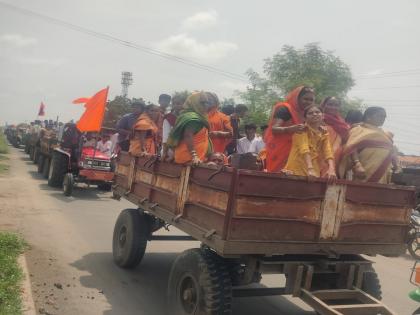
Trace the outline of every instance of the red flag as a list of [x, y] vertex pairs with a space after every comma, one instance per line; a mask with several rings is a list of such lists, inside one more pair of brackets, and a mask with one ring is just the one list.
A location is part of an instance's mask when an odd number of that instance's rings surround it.
[[93, 97], [87, 99], [85, 106], [85, 111], [81, 117], [77, 124], [77, 128], [82, 132], [99, 132], [101, 128], [104, 116], [107, 98], [109, 87], [108, 87], [96, 93]]
[[38, 113], [38, 116], [45, 116], [45, 104], [42, 102], [41, 102]]

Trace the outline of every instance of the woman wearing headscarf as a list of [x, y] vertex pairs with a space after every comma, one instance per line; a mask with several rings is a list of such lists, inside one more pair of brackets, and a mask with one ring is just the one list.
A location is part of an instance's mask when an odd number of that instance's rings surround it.
[[208, 96], [205, 92], [195, 92], [188, 97], [184, 104], [181, 112], [176, 121], [174, 128], [172, 129], [167, 142], [168, 146], [174, 149], [174, 157], [175, 163], [182, 164], [190, 162], [196, 165], [204, 161], [208, 155], [212, 152], [212, 144], [209, 138], [209, 130], [210, 128], [207, 116], [208, 112], [211, 108]]
[[211, 109], [208, 113], [208, 119], [210, 127], [210, 138], [212, 142], [213, 146], [213, 152], [225, 153], [227, 145], [232, 141], [233, 130], [231, 124], [229, 116], [220, 111], [219, 108], [220, 103], [216, 93], [206, 92], [208, 99], [211, 104]]
[[348, 140], [343, 148], [342, 155], [339, 165], [338, 171], [341, 178], [347, 178], [347, 173], [352, 170], [353, 174], [353, 180], [365, 182], [384, 183], [389, 183], [392, 164], [394, 158], [395, 152], [392, 139], [381, 127], [386, 119], [386, 112], [384, 108], [380, 107], [368, 107], [364, 114], [362, 123], [350, 129]]
[[[341, 115], [339, 111], [341, 107], [341, 103], [340, 100], [334, 97], [328, 96], [322, 102], [320, 106], [323, 112], [323, 118], [326, 129], [329, 135], [329, 139], [334, 155], [336, 161], [339, 156], [343, 145], [347, 139], [350, 127]], [[324, 161], [321, 165], [321, 175], [323, 176], [328, 172], [328, 165]]]
[[157, 124], [160, 116], [160, 108], [156, 105], [148, 105], [143, 113], [139, 117], [133, 127], [133, 131], [134, 135], [130, 141], [130, 146], [129, 153], [135, 156], [140, 156], [149, 154], [153, 155], [157, 154], [157, 138], [158, 128]]
[[305, 131], [304, 120], [304, 109], [314, 103], [315, 97], [314, 90], [308, 87], [303, 86], [299, 86], [292, 91], [286, 96], [286, 100], [275, 105], [272, 112], [268, 127], [265, 134], [264, 141], [266, 145], [266, 167], [268, 172], [280, 172], [284, 167], [287, 161], [292, 145], [292, 137], [294, 133]]

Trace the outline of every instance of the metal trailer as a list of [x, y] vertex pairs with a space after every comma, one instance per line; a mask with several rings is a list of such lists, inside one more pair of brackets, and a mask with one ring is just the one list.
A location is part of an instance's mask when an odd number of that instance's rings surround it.
[[[409, 225], [409, 219], [415, 196], [414, 189], [409, 187], [339, 181], [333, 186], [322, 180], [311, 182], [298, 177], [229, 168], [214, 169], [203, 166], [195, 168], [162, 162], [155, 157], [134, 157], [122, 152], [117, 163], [113, 191], [116, 198], [122, 197], [132, 202], [136, 208], [122, 210], [115, 225], [113, 239], [113, 253], [116, 264], [123, 268], [134, 268], [139, 264], [145, 252], [148, 240], [196, 240], [202, 243], [201, 247], [184, 251], [173, 263], [169, 279], [167, 297], [170, 314], [230, 314], [232, 298], [254, 296], [290, 294], [299, 297], [322, 315], [396, 314], [379, 301], [381, 297], [380, 283], [371, 262], [360, 255], [377, 255], [398, 256], [406, 251], [405, 243]], [[262, 273], [285, 274], [286, 286], [278, 288], [251, 288], [242, 286], [260, 281]], [[156, 230], [172, 225], [189, 235], [185, 236], [153, 235]]]

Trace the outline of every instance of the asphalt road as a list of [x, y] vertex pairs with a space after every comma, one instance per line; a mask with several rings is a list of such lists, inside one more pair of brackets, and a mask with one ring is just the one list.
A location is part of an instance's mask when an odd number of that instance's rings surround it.
[[[71, 315], [69, 314], [144, 315], [165, 314], [165, 298], [167, 282], [171, 265], [177, 254], [186, 249], [199, 246], [198, 242], [149, 242], [145, 258], [136, 270], [130, 271], [122, 270], [115, 266], [112, 259], [111, 244], [113, 227], [120, 210], [132, 207], [129, 202], [112, 200], [109, 193], [102, 193], [93, 188], [82, 187], [75, 190], [73, 197], [64, 197], [60, 190], [50, 188], [37, 172], [35, 166], [22, 151], [11, 148], [11, 170], [9, 176], [0, 177], [0, 229], [16, 230], [22, 233], [31, 247], [26, 254], [38, 313]], [[405, 315], [411, 314], [419, 305], [408, 298], [408, 292], [414, 288], [408, 281], [410, 270], [414, 261], [406, 255], [398, 258], [374, 257], [375, 267], [381, 279], [383, 288], [383, 301], [398, 314]], [[304, 315], [315, 314], [309, 307], [297, 299], [286, 297], [268, 297], [264, 298], [238, 298], [234, 300], [233, 314], [249, 315], [254, 314], [277, 315]], [[279, 275], [263, 276], [263, 284], [269, 286], [280, 286], [284, 280]], [[181, 233], [173, 229], [170, 233]]]

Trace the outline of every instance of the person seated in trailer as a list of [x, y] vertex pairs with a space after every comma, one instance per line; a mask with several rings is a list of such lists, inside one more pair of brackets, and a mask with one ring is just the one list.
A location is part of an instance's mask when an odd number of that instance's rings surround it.
[[230, 161], [230, 166], [239, 169], [255, 170], [262, 171], [263, 169], [263, 165], [262, 161], [259, 157], [258, 154], [252, 152], [248, 152], [243, 154], [235, 153], [233, 154], [229, 157]]
[[197, 165], [205, 161], [207, 156], [214, 151], [212, 149], [212, 144], [209, 137], [209, 131], [210, 127], [207, 114], [212, 108], [206, 92], [201, 91], [192, 93], [185, 102], [182, 110], [176, 121], [174, 128], [172, 129], [167, 142], [168, 146], [174, 150], [174, 162], [180, 164], [192, 163], [193, 165]]
[[345, 118], [345, 122], [350, 125], [350, 127], [356, 126], [356, 125], [361, 123], [363, 120], [363, 113], [359, 110], [349, 110]]
[[255, 153], [257, 154], [265, 147], [263, 139], [259, 136], [256, 135], [256, 132], [257, 128], [255, 124], [252, 123], [250, 124], [245, 125], [245, 132], [246, 136], [238, 140], [237, 147], [237, 153], [241, 154], [248, 153]]
[[163, 120], [162, 143], [162, 160], [167, 160], [169, 161], [173, 159], [173, 152], [167, 145], [167, 141], [170, 133], [176, 122], [176, 120], [179, 115], [184, 103], [185, 103], [186, 97], [182, 95], [175, 95], [172, 99], [172, 107], [171, 112], [165, 115]]
[[[320, 106], [323, 112], [323, 117], [324, 125], [329, 135], [329, 139], [334, 155], [336, 161], [340, 156], [343, 144], [345, 143], [348, 137], [350, 126], [343, 118], [340, 113], [341, 105], [341, 101], [335, 97], [329, 96], [322, 101], [321, 106]], [[321, 176], [324, 177], [328, 170], [328, 166], [325, 162], [321, 164]]]
[[157, 125], [161, 114], [161, 109], [156, 105], [151, 104], [146, 106], [145, 111], [141, 114], [136, 122], [133, 127], [133, 135], [130, 141], [130, 146], [129, 153], [134, 156], [154, 155], [157, 154], [158, 143], [157, 141], [158, 129]]
[[213, 151], [216, 152], [225, 153], [227, 145], [231, 142], [232, 138], [232, 132], [233, 132], [229, 117], [223, 113], [219, 109], [220, 103], [216, 93], [206, 92], [210, 103], [212, 108], [208, 114], [208, 119], [210, 126], [210, 138], [212, 142], [213, 146]]
[[97, 146], [97, 150], [101, 152], [110, 157], [112, 153], [112, 147], [113, 145], [111, 139], [110, 141], [110, 136], [108, 133], [104, 133], [103, 135], [102, 133], [101, 139], [98, 141]]
[[292, 136], [296, 133], [304, 131], [305, 127], [303, 123], [304, 121], [304, 109], [313, 104], [315, 99], [315, 93], [313, 89], [305, 86], [299, 86], [291, 91], [286, 97], [284, 102], [280, 102], [274, 105], [268, 127], [265, 133], [264, 141], [265, 141], [267, 153], [266, 158], [267, 172], [281, 172], [285, 165], [290, 152], [292, 140]]
[[129, 138], [132, 133], [133, 127], [139, 117], [143, 111], [146, 105], [142, 100], [136, 100], [131, 103], [131, 113], [124, 115], [118, 122], [116, 127], [118, 134], [118, 141], [117, 139], [118, 148], [116, 151], [122, 150], [128, 152], [129, 150], [130, 141]]
[[[390, 177], [393, 159], [395, 155], [395, 151], [392, 138], [381, 128], [385, 121], [386, 117], [386, 112], [384, 108], [380, 107], [368, 107], [364, 113], [362, 123], [351, 128], [347, 142], [343, 148], [342, 157], [338, 168], [340, 177], [364, 182], [383, 183], [390, 183]], [[352, 179], [347, 176], [349, 171], [352, 171]]]
[[328, 169], [325, 175], [329, 180], [336, 180], [336, 175], [335, 168], [334, 157], [330, 143], [328, 133], [323, 126], [323, 118], [321, 109], [316, 105], [310, 105], [304, 109], [304, 121], [305, 119], [304, 129], [302, 132], [293, 134], [291, 150], [284, 170], [294, 175], [302, 176], [306, 176], [310, 178], [316, 178], [321, 176], [319, 162], [321, 159], [326, 161], [328, 165]]
[[[241, 139], [240, 131], [240, 127], [241, 121], [246, 115], [248, 111], [248, 107], [246, 105], [242, 104], [237, 104], [233, 109], [233, 113], [229, 114], [225, 113], [225, 114], [230, 116], [230, 121], [232, 128], [232, 140], [228, 145], [226, 149], [228, 155], [230, 155], [237, 152], [237, 142], [240, 137]], [[227, 108], [224, 112], [229, 112], [231, 108]], [[231, 106], [233, 105], [229, 105], [227, 106]]]
[[211, 153], [208, 157], [206, 165], [209, 166], [220, 166], [227, 165], [227, 157], [223, 154], [219, 152], [213, 152], [215, 153]]
[[94, 133], [88, 132], [85, 135], [83, 143], [83, 147], [90, 147], [95, 148], [96, 144], [96, 140], [93, 134]]

